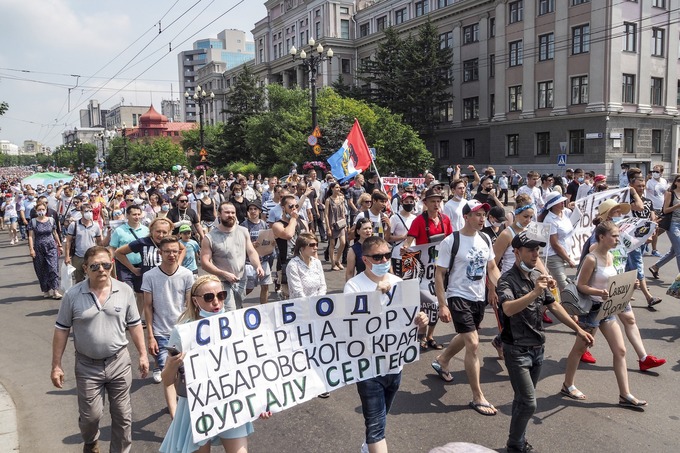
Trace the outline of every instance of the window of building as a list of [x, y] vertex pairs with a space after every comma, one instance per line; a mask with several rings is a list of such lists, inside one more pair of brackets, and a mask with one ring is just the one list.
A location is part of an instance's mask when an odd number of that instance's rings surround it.
[[553, 89], [554, 85], [553, 81], [538, 82], [538, 101], [537, 108], [553, 108]]
[[584, 104], [588, 103], [588, 76], [578, 76], [571, 78], [571, 105]]
[[522, 111], [522, 88], [521, 84], [516, 86], [512, 86], [508, 88], [509, 98], [509, 111]]
[[676, 105], [680, 105], [680, 80], [678, 80], [677, 83], [676, 101]]
[[339, 10], [340, 10], [340, 14], [349, 14], [349, 8], [347, 7], [340, 7]]
[[439, 142], [439, 158], [448, 158], [449, 156], [449, 141], [447, 140], [443, 140]]
[[317, 39], [321, 37], [321, 22], [316, 22], [315, 25], [315, 38]]
[[652, 132], [652, 148], [651, 152], [657, 154], [661, 154], [662, 152], [662, 130], [653, 129]]
[[519, 0], [517, 1], [510, 2], [508, 6], [509, 10], [509, 22], [510, 24], [522, 21], [523, 19], [523, 0]]
[[349, 20], [343, 19], [340, 22], [341, 39], [350, 39], [350, 24]]
[[479, 75], [478, 71], [479, 67], [478, 59], [473, 59], [464, 61], [463, 66], [463, 82], [475, 81], [479, 79]]
[[579, 130], [569, 130], [569, 154], [584, 154], [585, 142], [585, 133], [583, 129]]
[[496, 22], [495, 17], [490, 17], [489, 20], [488, 27], [489, 25], [489, 38], [495, 37], [496, 33]]
[[622, 87], [622, 102], [627, 103], [635, 103], [635, 75], [629, 74], [623, 74]]
[[471, 98], [467, 98], [463, 100], [463, 119], [466, 120], [479, 119], [479, 97], [473, 97]]
[[423, 0], [415, 2], [415, 17], [419, 17], [428, 13], [429, 11], [429, 0]]
[[652, 6], [655, 7], [665, 9], [666, 7], [666, 0], [652, 0]]
[[451, 32], [447, 32], [439, 35], [440, 50], [441, 49], [448, 48], [452, 48], [453, 46], [453, 33]]
[[259, 51], [259, 57], [258, 61], [259, 63], [263, 63], [264, 61], [264, 49], [260, 48]]
[[552, 60], [554, 57], [554, 33], [547, 33], [549, 34], [539, 35], [539, 61]]
[[[303, 43], [308, 42], [308, 38], [306, 41], [305, 38], [305, 32], [303, 31], [302, 30], [299, 34], [299, 41], [301, 44], [305, 44]], [[308, 31], [307, 32], [308, 34]]]
[[359, 28], [359, 33], [360, 37], [364, 37], [369, 35], [370, 33], [370, 23], [363, 23], [365, 24], [361, 24]]
[[659, 106], [663, 105], [663, 78], [651, 77], [651, 90], [650, 99], [651, 105]]
[[576, 55], [577, 54], [585, 53], [589, 52], [590, 37], [589, 30], [589, 24], [578, 26], [572, 28], [572, 54]]
[[523, 61], [523, 40], [511, 42], [509, 44], [510, 53], [509, 58], [509, 66], [512, 67], [522, 65]]
[[635, 153], [635, 129], [624, 129], [624, 153]]
[[448, 101], [440, 104], [440, 122], [453, 122], [453, 101]]
[[442, 8], [449, 5], [453, 4], [454, 0], [438, 0], [438, 8]]
[[591, 1], [589, 0], [572, 0], [572, 5], [578, 5], [588, 3]]
[[511, 156], [519, 156], [519, 134], [510, 134], [506, 136], [507, 140], [506, 156], [510, 157]]
[[468, 44], [479, 41], [479, 24], [473, 24], [463, 28], [463, 44]]
[[377, 31], [383, 31], [386, 27], [386, 22], [387, 24], [386, 17], [387, 16], [381, 16], [383, 17], [379, 17], [376, 19], [376, 23]]
[[624, 51], [636, 52], [637, 44], [637, 24], [628, 22], [624, 22], [624, 33], [623, 40], [624, 38], [624, 43], [623, 47]]
[[350, 59], [344, 59], [344, 57], [341, 61], [342, 73], [345, 74], [349, 74], [351, 71], [351, 64]]
[[321, 15], [321, 10], [319, 9], [318, 8], [315, 12], [315, 17], [320, 17]]
[[495, 54], [491, 54], [490, 56], [489, 54], [489, 77], [491, 78], [495, 77]]
[[538, 0], [538, 16], [554, 12], [554, 0]]
[[550, 132], [540, 132], [536, 134], [536, 155], [550, 155]]
[[658, 56], [663, 57], [664, 55], [665, 30], [661, 28], [652, 28], [652, 41], [651, 43], [652, 47], [651, 52], [653, 56]]
[[465, 158], [474, 158], [475, 156], [475, 140], [473, 139], [464, 139], [463, 156]]
[[406, 8], [402, 8], [402, 9], [395, 11], [395, 24], [400, 24], [404, 22], [407, 18], [406, 14], [407, 10]]

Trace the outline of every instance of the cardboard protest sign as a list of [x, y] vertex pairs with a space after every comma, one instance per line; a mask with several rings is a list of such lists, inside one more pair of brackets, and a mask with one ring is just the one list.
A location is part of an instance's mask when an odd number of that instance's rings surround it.
[[635, 289], [635, 282], [637, 278], [637, 270], [634, 270], [613, 276], [608, 279], [607, 288], [609, 294], [609, 298], [602, 305], [596, 320], [601, 320], [608, 316], [614, 315], [623, 311], [629, 303]]
[[421, 310], [427, 314], [430, 324], [436, 323], [438, 318], [438, 303], [435, 292], [435, 285], [434, 278], [436, 267], [436, 261], [438, 254], [438, 248], [440, 241], [417, 246], [413, 246], [397, 260], [393, 270], [395, 274], [406, 280], [414, 279], [419, 281]]
[[526, 235], [529, 239], [541, 242], [549, 243], [550, 239], [550, 233], [551, 225], [538, 222], [532, 221], [527, 227], [525, 231]]
[[572, 247], [568, 252], [571, 258], [577, 262], [579, 261], [584, 244], [588, 241], [592, 234], [594, 229], [593, 221], [598, 215], [598, 206], [605, 200], [612, 198], [616, 199], [617, 203], [625, 200], [629, 191], [629, 187], [624, 187], [595, 193], [576, 201], [574, 210], [570, 218], [574, 228], [571, 236], [572, 242]]
[[259, 256], [261, 257], [269, 255], [274, 252], [274, 248], [276, 244], [274, 235], [272, 230], [270, 229], [260, 230], [258, 238], [253, 244]]
[[414, 320], [419, 311], [416, 281], [397, 283], [385, 297], [379, 292], [318, 296], [284, 301], [242, 309], [177, 326], [185, 353], [184, 364], [193, 439], [197, 442], [258, 418], [263, 411], [279, 412], [314, 398], [319, 394], [374, 377], [400, 371], [402, 365], [419, 360], [419, 348]]
[[638, 248], [644, 244], [654, 233], [657, 227], [657, 224], [649, 219], [633, 217], [627, 217], [617, 224], [619, 228], [620, 238], [619, 237], [621, 243], [626, 249], [629, 252]]

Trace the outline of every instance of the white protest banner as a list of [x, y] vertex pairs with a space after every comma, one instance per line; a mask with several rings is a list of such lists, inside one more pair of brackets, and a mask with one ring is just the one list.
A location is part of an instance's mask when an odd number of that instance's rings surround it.
[[343, 386], [399, 370], [405, 364], [419, 360], [419, 348], [414, 320], [419, 311], [417, 282], [413, 281], [399, 282], [384, 296], [378, 292], [320, 296], [277, 302], [225, 313], [178, 326], [185, 358], [184, 363], [193, 439], [197, 442], [257, 418], [265, 411], [279, 412]]
[[621, 243], [626, 249], [628, 253], [638, 248], [644, 244], [654, 233], [657, 227], [657, 224], [649, 219], [633, 217], [628, 217], [616, 224], [619, 228], [620, 238]]
[[608, 278], [607, 289], [609, 293], [609, 298], [603, 303], [597, 316], [597, 320], [601, 320], [607, 317], [621, 312], [625, 309], [633, 295], [635, 288], [635, 282], [637, 278], [637, 271], [634, 270], [623, 273]]
[[424, 183], [424, 178], [410, 178], [388, 177], [381, 178], [383, 186], [383, 190], [388, 194], [392, 193], [393, 189], [396, 194], [395, 185], [401, 184], [405, 182], [410, 182], [416, 187]]
[[536, 241], [542, 242], [549, 243], [550, 237], [550, 233], [551, 225], [533, 221], [526, 227], [526, 236], [530, 239]]
[[619, 202], [626, 198], [630, 188], [624, 187], [595, 193], [576, 201], [574, 211], [572, 214], [571, 219], [574, 229], [571, 236], [572, 242], [571, 250], [568, 250], [570, 257], [578, 262], [580, 259], [582, 249], [584, 245], [590, 238], [594, 229], [593, 221], [598, 215], [598, 206], [605, 200], [612, 198]]
[[406, 280], [417, 279], [419, 282], [421, 310], [427, 314], [431, 326], [438, 321], [438, 302], [435, 293], [435, 285], [434, 278], [436, 267], [436, 261], [438, 254], [438, 247], [441, 241], [436, 242], [410, 247], [408, 251], [403, 254], [400, 259], [396, 261], [394, 268], [394, 273]]

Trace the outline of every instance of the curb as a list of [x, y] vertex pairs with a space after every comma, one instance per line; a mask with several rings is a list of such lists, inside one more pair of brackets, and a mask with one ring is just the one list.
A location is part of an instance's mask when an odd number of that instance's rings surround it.
[[19, 440], [17, 428], [16, 410], [15, 405], [10, 394], [6, 390], [0, 383], [0, 453], [19, 452]]

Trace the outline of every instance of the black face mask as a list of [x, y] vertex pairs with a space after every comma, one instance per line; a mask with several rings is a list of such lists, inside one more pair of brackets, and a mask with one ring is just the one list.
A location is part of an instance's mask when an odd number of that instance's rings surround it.
[[413, 204], [403, 204], [402, 206], [405, 212], [410, 212], [414, 209], [415, 205]]

